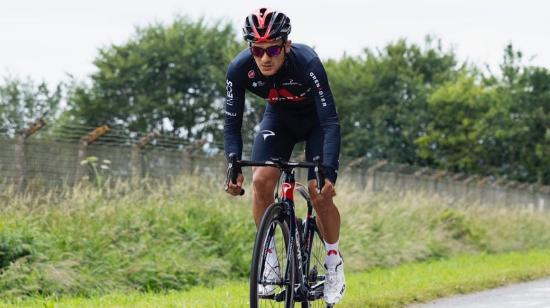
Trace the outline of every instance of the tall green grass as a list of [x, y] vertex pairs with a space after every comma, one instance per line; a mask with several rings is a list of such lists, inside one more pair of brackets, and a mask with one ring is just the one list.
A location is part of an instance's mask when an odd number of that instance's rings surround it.
[[[392, 268], [379, 268], [365, 272], [350, 272], [346, 273], [347, 287], [346, 295], [337, 307], [404, 307], [410, 304], [429, 301], [437, 298], [455, 294], [471, 292], [499, 286], [515, 282], [533, 279], [550, 275], [550, 250], [534, 250], [526, 252], [514, 252], [488, 255], [484, 254], [453, 256], [445, 259], [414, 263], [408, 263]], [[248, 282], [243, 279], [233, 281], [228, 281], [214, 288], [201, 286], [184, 291], [174, 291], [158, 293], [130, 292], [122, 293], [116, 292], [103, 296], [87, 298], [82, 297], [44, 298], [36, 297], [9, 302], [0, 302], [1, 307], [14, 307], [68, 308], [77, 307], [134, 307], [249, 307], [248, 296]]]
[[[4, 203], [0, 209], [0, 297], [13, 299], [34, 296], [95, 296], [114, 292], [184, 290], [196, 285], [213, 286], [223, 280], [245, 278], [248, 274], [255, 229], [251, 216], [249, 194], [243, 198], [228, 197], [222, 190], [221, 182], [200, 178], [182, 178], [167, 186], [147, 180], [135, 186], [122, 182], [101, 190], [92, 187], [82, 186], [55, 194], [13, 196], [8, 191], [0, 198]], [[440, 199], [420, 194], [368, 193], [340, 183], [336, 200], [342, 216], [341, 245], [348, 271], [363, 270], [379, 267], [391, 267], [405, 262], [438, 259], [465, 253], [518, 251], [536, 248], [550, 248], [550, 214], [500, 207], [450, 206]]]

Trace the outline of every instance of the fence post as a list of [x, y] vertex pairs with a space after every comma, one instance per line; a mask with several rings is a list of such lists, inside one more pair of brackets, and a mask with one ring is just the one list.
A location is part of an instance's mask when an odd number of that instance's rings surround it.
[[87, 167], [82, 163], [86, 157], [86, 152], [87, 146], [93, 143], [99, 138], [110, 130], [109, 125], [103, 125], [96, 128], [92, 131], [84, 136], [80, 140], [80, 145], [78, 150], [77, 167], [75, 175], [74, 184], [78, 183], [86, 173]]
[[550, 200], [550, 185], [546, 186], [542, 186], [538, 188], [537, 194], [539, 197], [539, 209], [544, 210], [545, 210]]
[[389, 163], [388, 162], [387, 160], [383, 160], [378, 162], [374, 165], [369, 168], [368, 167], [367, 174], [371, 177], [371, 181], [367, 181], [367, 190], [374, 191], [376, 190], [376, 186], [377, 182], [376, 175], [377, 170]]
[[199, 149], [207, 142], [206, 139], [200, 139], [192, 143], [188, 144], [184, 149], [184, 160], [189, 166], [189, 174], [193, 175], [194, 171], [194, 153]]
[[20, 192], [23, 191], [25, 184], [25, 162], [24, 143], [24, 139], [25, 139], [23, 134], [18, 133], [16, 136], [15, 145], [15, 159], [16, 179], [15, 184], [16, 182], [16, 191]]
[[159, 136], [159, 131], [152, 131], [137, 141], [134, 145], [131, 152], [131, 180], [132, 184], [137, 184], [139, 180], [143, 175], [142, 160], [141, 152], [145, 147], [148, 144], [157, 137]]
[[443, 197], [445, 196], [445, 192], [440, 188], [443, 184], [440, 183], [441, 180], [445, 178], [448, 174], [448, 172], [444, 170], [438, 170], [434, 172], [436, 173], [432, 175], [431, 174], [430, 180], [432, 181], [434, 189], [434, 195], [438, 196], [439, 197]]
[[346, 174], [347, 174], [351, 175], [353, 171], [359, 171], [359, 184], [362, 190], [365, 190], [367, 185], [367, 168], [361, 168], [362, 163], [367, 159], [363, 156], [358, 158], [357, 158], [349, 162], [345, 168], [344, 167]]
[[47, 124], [41, 116], [26, 129], [17, 132], [16, 137], [15, 150], [16, 158], [15, 156], [16, 179], [16, 191], [21, 192], [25, 189], [26, 181], [26, 171], [25, 148], [25, 140]]

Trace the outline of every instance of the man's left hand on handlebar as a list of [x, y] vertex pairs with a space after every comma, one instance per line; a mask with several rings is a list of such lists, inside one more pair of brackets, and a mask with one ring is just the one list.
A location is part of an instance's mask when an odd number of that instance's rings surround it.
[[312, 199], [313, 200], [315, 200], [319, 198], [324, 199], [330, 199], [337, 195], [336, 194], [336, 193], [334, 185], [330, 180], [326, 179], [325, 180], [325, 184], [322, 189], [320, 194], [317, 193], [317, 186], [316, 181], [310, 181], [309, 186], [309, 192]]
[[237, 179], [236, 183], [234, 183], [230, 180], [229, 180], [226, 188], [226, 192], [234, 196], [238, 196], [241, 195], [242, 187], [242, 185], [244, 181], [244, 177], [242, 173], [239, 173], [237, 177]]

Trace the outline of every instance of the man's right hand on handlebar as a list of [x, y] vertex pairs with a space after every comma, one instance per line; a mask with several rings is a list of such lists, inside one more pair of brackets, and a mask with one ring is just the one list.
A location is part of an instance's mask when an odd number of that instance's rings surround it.
[[244, 195], [244, 191], [242, 188], [242, 184], [244, 180], [244, 177], [238, 162], [237, 154], [231, 152], [228, 156], [228, 166], [226, 182], [225, 187], [225, 191], [234, 196]]
[[242, 173], [239, 173], [237, 177], [237, 179], [236, 183], [234, 183], [230, 180], [229, 180], [226, 188], [226, 192], [234, 196], [238, 196], [242, 194], [241, 192], [242, 190], [242, 185], [244, 181], [244, 177]]

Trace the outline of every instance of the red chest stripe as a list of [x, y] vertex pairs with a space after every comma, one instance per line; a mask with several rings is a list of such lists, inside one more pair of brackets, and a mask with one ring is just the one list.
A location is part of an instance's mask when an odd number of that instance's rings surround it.
[[279, 89], [271, 88], [269, 91], [268, 98], [267, 98], [269, 102], [274, 103], [280, 100], [284, 100], [294, 102], [299, 102], [304, 100], [307, 98], [304, 96], [297, 96], [291, 93], [288, 89], [283, 89], [285, 88]]

